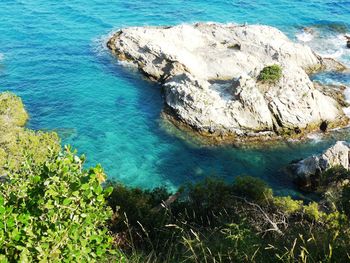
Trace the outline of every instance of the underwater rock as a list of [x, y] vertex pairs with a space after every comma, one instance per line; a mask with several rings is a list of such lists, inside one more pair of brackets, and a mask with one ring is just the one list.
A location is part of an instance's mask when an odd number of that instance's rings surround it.
[[[307, 46], [292, 42], [279, 30], [270, 26], [256, 25], [230, 25], [197, 23], [193, 25], [181, 25], [170, 27], [134, 27], [123, 29], [115, 33], [106, 44], [119, 59], [133, 62], [149, 78], [162, 84], [165, 92], [165, 113], [171, 116], [171, 120], [188, 126], [202, 135], [232, 140], [243, 140], [251, 138], [259, 138], [270, 139], [282, 136], [302, 136], [311, 131], [319, 130], [321, 125], [326, 122], [328, 128], [347, 125], [348, 121], [338, 101], [318, 89], [309, 78], [308, 74], [324, 70], [337, 70], [345, 68], [341, 63], [318, 56]], [[275, 64], [282, 68], [282, 76], [278, 81], [271, 83], [259, 82], [259, 74], [264, 68]]]

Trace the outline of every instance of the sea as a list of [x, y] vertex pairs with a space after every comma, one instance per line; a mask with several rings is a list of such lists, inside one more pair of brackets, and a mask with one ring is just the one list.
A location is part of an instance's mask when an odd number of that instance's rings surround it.
[[[308, 140], [302, 142], [290, 141], [252, 147], [227, 145], [223, 146], [212, 146], [197, 140], [188, 134], [165, 122], [160, 116], [163, 105], [163, 95], [160, 86], [147, 80], [137, 70], [117, 61], [106, 48], [106, 42], [113, 32], [121, 28], [133, 26], [190, 24], [196, 22], [245, 24], [264, 24], [276, 27], [294, 41], [310, 46], [319, 54], [337, 59], [350, 67], [350, 49], [346, 48], [345, 34], [350, 35], [350, 0], [312, 0], [308, 1], [294, 0], [169, 0], [165, 1], [145, 0], [124, 1], [120, 0], [0, 0], [0, 91], [12, 91], [22, 98], [31, 117], [27, 125], [31, 129], [57, 132], [62, 140], [62, 145], [70, 145], [87, 157], [86, 168], [100, 163], [104, 168], [109, 179], [121, 182], [127, 185], [146, 189], [163, 186], [171, 190], [190, 182], [197, 182], [207, 177], [219, 177], [229, 182], [239, 175], [249, 175], [265, 179], [277, 194], [303, 195], [295, 187], [290, 176], [286, 174], [285, 168], [291, 161], [322, 152], [336, 140], [350, 140], [350, 133], [347, 129], [335, 131], [327, 136], [316, 133], [310, 135]], [[340, 84], [346, 86], [346, 97], [350, 100], [350, 73], [323, 73], [311, 77], [323, 83]]]

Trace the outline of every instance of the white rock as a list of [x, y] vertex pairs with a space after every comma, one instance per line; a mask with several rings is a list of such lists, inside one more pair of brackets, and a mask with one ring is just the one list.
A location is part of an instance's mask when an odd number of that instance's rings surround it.
[[[300, 184], [304, 186], [312, 186], [312, 180], [317, 179], [321, 173], [333, 167], [338, 166], [342, 166], [349, 171], [350, 167], [349, 165], [350, 149], [350, 144], [344, 141], [337, 141], [333, 146], [329, 148], [320, 155], [314, 155], [300, 161], [292, 165], [292, 170], [294, 170], [295, 175]], [[311, 178], [314, 177], [314, 179]]]
[[[315, 127], [324, 121], [331, 123], [339, 123], [346, 118], [337, 101], [316, 89], [306, 72], [311, 68], [320, 68], [324, 61], [307, 46], [291, 42], [281, 31], [273, 27], [257, 25], [242, 26], [214, 24], [196, 24], [170, 27], [134, 27], [121, 30], [110, 39], [108, 45], [119, 58], [129, 60], [136, 63], [142, 72], [151, 78], [162, 83], [165, 88], [165, 99], [167, 107], [182, 121], [197, 130], [212, 133], [244, 135], [248, 136], [262, 134], [268, 131], [278, 132], [282, 130], [306, 129], [311, 125]], [[283, 77], [276, 84], [267, 85], [256, 80], [263, 67], [278, 63], [283, 69]]]

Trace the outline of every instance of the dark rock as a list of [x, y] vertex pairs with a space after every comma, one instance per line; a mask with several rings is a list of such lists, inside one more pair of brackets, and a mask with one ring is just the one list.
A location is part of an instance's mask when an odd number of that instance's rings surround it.
[[346, 44], [347, 48], [350, 48], [350, 36], [345, 35], [346, 41], [347, 41]]
[[295, 133], [297, 134], [301, 134], [302, 131], [301, 130], [299, 127], [295, 127], [297, 128], [294, 128]]
[[323, 132], [326, 132], [328, 127], [328, 123], [325, 121], [323, 121], [320, 126], [320, 130]]

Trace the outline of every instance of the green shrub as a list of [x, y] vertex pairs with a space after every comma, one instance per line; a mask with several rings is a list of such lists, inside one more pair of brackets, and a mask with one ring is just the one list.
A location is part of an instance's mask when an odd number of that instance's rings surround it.
[[339, 189], [340, 193], [340, 197], [338, 201], [337, 199], [337, 206], [339, 210], [343, 212], [346, 216], [350, 218], [350, 186], [348, 185], [344, 185], [340, 191]]
[[261, 202], [263, 202], [268, 201], [272, 199], [272, 189], [268, 187], [268, 185], [262, 180], [258, 178], [249, 176], [240, 176], [235, 179], [235, 180], [233, 184], [233, 191], [237, 194], [252, 201]]
[[154, 208], [158, 206], [171, 195], [167, 192], [165, 188], [157, 188], [153, 190], [144, 190], [137, 188], [133, 188], [127, 187], [119, 183], [109, 182], [109, 186], [113, 187], [113, 190], [108, 199], [108, 203], [115, 213], [112, 229], [115, 231], [124, 231], [128, 228], [127, 224], [137, 226], [141, 223], [143, 228], [155, 227], [155, 225], [161, 225], [164, 221], [164, 213], [156, 211]]
[[24, 108], [24, 106], [20, 98], [10, 93], [1, 93], [0, 98], [0, 173], [5, 173], [9, 170], [14, 170], [19, 169], [22, 163], [26, 160], [26, 156], [31, 156], [32, 161], [37, 165], [40, 165], [44, 163], [52, 152], [58, 154], [61, 148], [60, 145], [60, 141], [56, 133], [52, 133], [36, 132], [23, 128], [28, 118], [28, 116]]
[[336, 166], [335, 166], [327, 170], [321, 174], [319, 182], [319, 186], [323, 188], [329, 186], [329, 184], [339, 182], [345, 179], [350, 179], [350, 171], [349, 171], [342, 166], [340, 165]]
[[260, 73], [258, 77], [258, 80], [264, 82], [271, 83], [275, 83], [281, 79], [282, 75], [282, 69], [280, 65], [275, 64], [273, 65], [264, 67], [262, 71]]
[[24, 262], [96, 262], [106, 257], [109, 253], [113, 253], [112, 246], [112, 238], [108, 233], [106, 225], [111, 216], [112, 212], [106, 205], [105, 199], [112, 189], [103, 189], [100, 182], [104, 177], [103, 170], [98, 166], [88, 171], [82, 169], [83, 159], [78, 157], [68, 149], [62, 154], [54, 154], [42, 165], [35, 165], [35, 161], [29, 155], [18, 171], [8, 173], [5, 183], [0, 183], [0, 255], [1, 262], [13, 262], [17, 261]]
[[2, 126], [6, 124], [8, 126], [24, 126], [28, 118], [28, 115], [20, 98], [13, 94], [8, 92], [4, 92], [6, 93], [0, 93], [0, 126]]
[[33, 163], [38, 166], [44, 163], [50, 155], [54, 154], [58, 154], [61, 149], [60, 142], [59, 138], [56, 133], [37, 132], [29, 130], [25, 130], [21, 128], [20, 130], [12, 130], [13, 132], [9, 134], [4, 134], [5, 137], [0, 138], [1, 142], [4, 138], [6, 140], [2, 145], [0, 142], [0, 152], [2, 151], [4, 153], [0, 153], [0, 160], [1, 167], [0, 168], [0, 172], [4, 171], [13, 170], [19, 169], [21, 165], [26, 159], [29, 155], [31, 158]]
[[232, 186], [226, 183], [222, 180], [214, 177], [212, 178], [207, 177], [202, 181], [195, 184], [191, 184], [187, 186], [188, 205], [196, 210], [197, 214], [203, 216], [207, 215], [208, 211], [212, 211], [214, 212], [219, 211], [226, 207], [230, 205], [230, 201], [232, 197]]
[[311, 219], [316, 221], [320, 220], [323, 215], [323, 213], [319, 210], [319, 206], [318, 203], [314, 202], [312, 202], [305, 206], [304, 207], [304, 211], [305, 215], [309, 217]]
[[[346, 215], [338, 211], [327, 214], [319, 210], [319, 204], [315, 202], [305, 205], [299, 200], [294, 200], [290, 197], [274, 197], [270, 188], [264, 182], [257, 178], [245, 176], [236, 178], [233, 184], [214, 178], [208, 178], [201, 182], [187, 186], [179, 199], [167, 208], [155, 213], [152, 208], [171, 195], [164, 190], [157, 189], [153, 191], [128, 188], [119, 185], [114, 190], [109, 202], [115, 206], [120, 206], [119, 212], [124, 211], [129, 219], [128, 227], [114, 229], [120, 243], [129, 243], [129, 249], [124, 250], [129, 258], [130, 262], [298, 262], [348, 262], [348, 245], [350, 241], [350, 226]], [[276, 223], [280, 231], [275, 231], [271, 221]], [[121, 213], [117, 212], [116, 217], [122, 217]], [[346, 194], [343, 201], [349, 200]], [[123, 217], [118, 222], [122, 221]]]
[[292, 214], [301, 210], [302, 209], [303, 201], [299, 200], [295, 200], [293, 199], [289, 196], [285, 197], [274, 197], [273, 200], [275, 206], [276, 206], [288, 214]]

